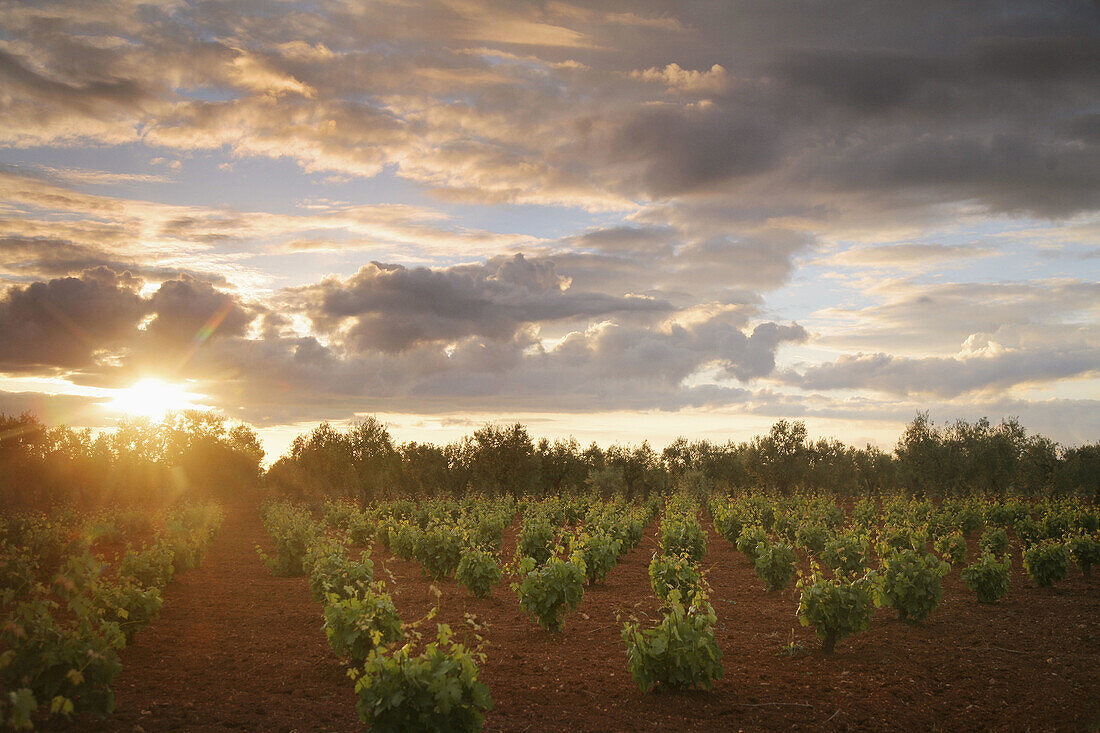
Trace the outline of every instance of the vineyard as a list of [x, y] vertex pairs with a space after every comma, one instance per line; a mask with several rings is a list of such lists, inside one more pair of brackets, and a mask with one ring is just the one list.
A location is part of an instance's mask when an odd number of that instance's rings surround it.
[[10, 728], [185, 729], [349, 729], [365, 723], [377, 730], [467, 730], [814, 727], [1086, 728], [1100, 721], [1096, 700], [1100, 682], [1100, 596], [1090, 566], [1100, 563], [1097, 508], [1077, 499], [954, 498], [935, 502], [894, 496], [840, 502], [825, 495], [680, 492], [637, 500], [581, 495], [317, 503], [240, 502], [228, 507], [228, 521], [214, 505], [192, 505], [168, 513], [8, 518], [3, 527], [4, 625], [0, 662], [5, 722]]

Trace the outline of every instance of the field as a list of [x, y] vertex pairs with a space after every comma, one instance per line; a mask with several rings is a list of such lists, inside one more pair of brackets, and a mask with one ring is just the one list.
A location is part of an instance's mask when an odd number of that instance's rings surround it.
[[[606, 511], [604, 503], [554, 499], [520, 507], [503, 500], [419, 508], [406, 502], [361, 512], [333, 503], [310, 514], [284, 506], [296, 520], [307, 517], [315, 536], [342, 536], [352, 546], [331, 551], [348, 559], [369, 548], [374, 572], [403, 622], [416, 621], [437, 606], [439, 614], [419, 627], [431, 639], [437, 622], [448, 623], [458, 638], [477, 644], [465, 625], [466, 614], [476, 614], [485, 642], [476, 678], [487, 686], [493, 705], [484, 718], [484, 730], [859, 729], [1086, 730], [1100, 722], [1100, 588], [1075, 565], [1051, 587], [1039, 587], [1024, 568], [1016, 526], [1027, 535], [1032, 526], [1017, 519], [1009, 530], [1011, 566], [1008, 594], [996, 603], [980, 603], [960, 578], [960, 563], [942, 578], [942, 603], [922, 622], [903, 621], [892, 607], [875, 608], [866, 630], [840, 639], [831, 655], [822, 652], [822, 641], [796, 617], [801, 592], [790, 578], [780, 590], [766, 591], [748, 556], [718, 531], [711, 514], [726, 522], [721, 506], [752, 515], [752, 503], [713, 503], [709, 512], [681, 497], [666, 506], [620, 505], [639, 523], [639, 542], [621, 555], [603, 580], [584, 585], [579, 605], [564, 614], [559, 632], [540, 627], [510, 586], [525, 571], [514, 564], [517, 547], [531, 531], [524, 517], [550, 518], [556, 542], [598, 531], [593, 510]], [[163, 611], [121, 653], [122, 670], [113, 682], [118, 708], [103, 720], [80, 714], [71, 724], [56, 716], [39, 725], [46, 729], [147, 730], [347, 730], [359, 727], [356, 688], [325, 636], [323, 609], [335, 600], [315, 601], [309, 575], [283, 578], [260, 561], [258, 545], [277, 567], [281, 558], [254, 499], [231, 503], [202, 564], [165, 586]], [[698, 522], [706, 546], [702, 561], [714, 619], [709, 625], [724, 670], [711, 689], [678, 688], [663, 683], [643, 692], [629, 671], [622, 624], [635, 616], [646, 629], [662, 619], [662, 604], [650, 583], [649, 561], [688, 535], [662, 532], [681, 519]], [[423, 519], [476, 532], [475, 508], [504, 517], [498, 544], [482, 535], [506, 571], [488, 598], [477, 598], [453, 577], [430, 579], [423, 566], [438, 561], [397, 536]], [[811, 533], [785, 526], [794, 516], [825, 518], [825, 502], [775, 503], [768, 543], [782, 544], [787, 534], [816, 545]], [[1066, 506], [1021, 510], [1034, 519], [1039, 535], [1056, 533], [1061, 523], [1092, 522], [1096, 514]], [[880, 505], [872, 524], [881, 538], [902, 515], [915, 519], [931, 505]], [[926, 525], [988, 523], [966, 514], [980, 503], [965, 503], [924, 516]], [[978, 559], [981, 530], [973, 526], [966, 536], [968, 563]], [[798, 570], [809, 577], [811, 552], [795, 541]], [[578, 555], [562, 547], [558, 554], [572, 562]], [[872, 550], [867, 563], [878, 568], [881, 558]], [[853, 526], [851, 503], [843, 524]], [[1034, 545], [1057, 544], [1037, 536]], [[688, 607], [688, 618], [705, 612]]]

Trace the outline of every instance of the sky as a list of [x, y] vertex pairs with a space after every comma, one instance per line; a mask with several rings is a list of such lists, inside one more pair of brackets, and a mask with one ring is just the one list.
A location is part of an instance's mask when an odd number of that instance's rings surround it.
[[523, 421], [535, 436], [662, 445], [677, 437], [744, 440], [780, 419], [805, 419], [812, 435], [890, 447], [919, 409], [939, 422], [1009, 417], [1068, 446], [1100, 439], [1100, 6], [1093, 2], [831, 2], [787, 0], [524, 2], [518, 0], [199, 2], [41, 2], [0, 2], [0, 412], [34, 411], [47, 422], [105, 429], [144, 407], [207, 406], [256, 426], [273, 456], [310, 426], [375, 414], [402, 440], [448, 441], [491, 421]]

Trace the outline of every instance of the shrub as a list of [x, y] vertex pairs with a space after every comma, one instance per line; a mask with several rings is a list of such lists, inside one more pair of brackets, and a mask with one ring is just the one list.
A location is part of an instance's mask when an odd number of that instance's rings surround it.
[[1070, 538], [1068, 542], [1068, 548], [1074, 561], [1086, 576], [1091, 575], [1091, 567], [1095, 564], [1100, 564], [1100, 542], [1095, 536], [1082, 534]]
[[378, 645], [394, 642], [403, 638], [402, 623], [390, 596], [382, 589], [381, 585], [366, 588], [359, 597], [342, 598], [333, 593], [327, 596], [324, 611], [324, 629], [331, 647], [338, 656], [359, 661], [365, 660]]
[[931, 554], [926, 554], [916, 550], [897, 550], [883, 558], [881, 585], [879, 590], [881, 602], [896, 609], [903, 620], [910, 619], [916, 622], [922, 621], [934, 611], [942, 598], [942, 579], [949, 570], [948, 564]]
[[854, 575], [866, 572], [868, 568], [868, 556], [869, 540], [865, 534], [857, 533], [837, 534], [826, 542], [821, 555], [823, 561], [838, 574], [849, 575]]
[[93, 601], [105, 621], [116, 623], [122, 632], [127, 645], [131, 642], [135, 634], [158, 616], [163, 603], [159, 587], [144, 587], [122, 576], [117, 583], [100, 583]]
[[481, 598], [490, 596], [492, 588], [502, 578], [502, 572], [494, 555], [486, 550], [475, 548], [468, 548], [463, 554], [460, 562], [456, 571], [456, 579], [470, 591], [475, 596]]
[[977, 561], [963, 570], [961, 574], [961, 579], [968, 588], [976, 593], [980, 603], [993, 603], [1007, 595], [1009, 585], [1011, 562], [1007, 554], [999, 562], [992, 553], [984, 553]]
[[1019, 540], [1023, 548], [1027, 548], [1039, 541], [1041, 538], [1041, 529], [1037, 523], [1029, 517], [1026, 516], [1017, 520], [1014, 526]]
[[629, 671], [642, 690], [647, 690], [656, 685], [678, 688], [700, 687], [710, 689], [712, 681], [722, 677], [721, 652], [717, 645], [714, 634], [716, 616], [704, 593], [700, 591], [693, 596], [690, 606], [686, 607], [681, 603], [679, 591], [674, 590], [670, 593], [663, 619], [653, 628], [641, 629], [636, 622], [625, 623], [622, 633], [627, 652]]
[[392, 654], [376, 649], [366, 660], [361, 674], [356, 681], [357, 707], [361, 720], [373, 729], [387, 731], [480, 731], [484, 722], [484, 712], [493, 708], [488, 687], [478, 680], [478, 663], [484, 661], [484, 655], [478, 650], [469, 650], [463, 644], [454, 642], [449, 626], [442, 624], [437, 626], [437, 640], [429, 644], [421, 655], [413, 655], [408, 644]]
[[348, 536], [353, 544], [361, 546], [371, 546], [377, 533], [377, 525], [370, 518], [363, 514], [359, 513], [350, 518], [347, 527]]
[[757, 549], [759, 545], [768, 541], [768, 537], [767, 533], [763, 527], [758, 525], [749, 525], [744, 527], [736, 542], [737, 549], [747, 555], [750, 560], [755, 562]]
[[693, 515], [674, 512], [668, 512], [663, 520], [661, 530], [661, 547], [664, 554], [672, 556], [688, 555], [692, 562], [700, 562], [704, 557], [706, 550], [706, 537], [700, 524]]
[[852, 516], [854, 523], [865, 528], [869, 528], [877, 522], [877, 510], [874, 499], [868, 498], [862, 498], [855, 503]]
[[757, 576], [764, 581], [766, 590], [771, 591], [778, 591], [786, 587], [795, 573], [796, 569], [795, 565], [797, 558], [793, 547], [782, 542], [768, 543], [758, 545], [754, 565]]
[[406, 522], [401, 522], [389, 527], [389, 537], [392, 551], [400, 558], [408, 560], [414, 559], [421, 529]]
[[1069, 552], [1065, 544], [1051, 540], [1036, 543], [1027, 548], [1023, 554], [1024, 567], [1031, 579], [1040, 587], [1048, 587], [1065, 578], [1068, 572], [1069, 562]]
[[721, 536], [731, 543], [735, 542], [743, 527], [743, 519], [740, 513], [734, 508], [730, 506], [716, 506], [712, 512], [712, 517], [716, 528]]
[[982, 528], [985, 522], [982, 512], [977, 509], [972, 503], [966, 503], [957, 512], [955, 518], [955, 524], [964, 534], [968, 534]]
[[994, 555], [1003, 555], [1008, 551], [1009, 545], [1009, 539], [1007, 533], [1004, 528], [996, 526], [989, 526], [983, 532], [978, 543], [982, 554], [988, 553]]
[[956, 530], [939, 538], [935, 543], [935, 549], [952, 565], [959, 565], [965, 563], [967, 558], [967, 545], [966, 540], [962, 532]]
[[652, 587], [656, 595], [663, 600], [667, 600], [673, 590], [677, 591], [681, 598], [691, 597], [699, 588], [701, 583], [701, 574], [696, 566], [687, 555], [674, 557], [655, 552], [649, 565], [649, 575]]
[[523, 556], [530, 557], [539, 565], [544, 563], [551, 557], [555, 531], [548, 518], [536, 515], [537, 516], [526, 517], [522, 523], [518, 546], [518, 553]]
[[795, 543], [799, 546], [805, 548], [816, 555], [820, 555], [823, 550], [828, 534], [828, 530], [824, 525], [814, 522], [804, 522], [799, 525], [795, 535]]
[[6, 691], [29, 690], [26, 694], [17, 695], [23, 705], [30, 705], [32, 701], [51, 701], [51, 710], [67, 716], [74, 712], [87, 712], [102, 718], [115, 710], [115, 696], [109, 685], [121, 669], [118, 652], [125, 644], [124, 636], [116, 624], [83, 615], [63, 619], [52, 612], [56, 605], [39, 597], [16, 605], [11, 611], [6, 624], [0, 630], [0, 647], [6, 650], [0, 657], [0, 682]]
[[275, 558], [268, 558], [259, 547], [258, 550], [261, 557], [274, 574], [282, 576], [299, 576], [305, 573], [304, 564], [307, 552], [318, 533], [308, 511], [285, 502], [279, 502], [265, 506], [261, 514], [265, 528], [274, 541], [276, 552]]
[[315, 600], [320, 602], [330, 595], [335, 595], [341, 598], [350, 598], [360, 595], [374, 580], [373, 565], [368, 552], [362, 552], [357, 562], [346, 557], [344, 547], [330, 542], [317, 542], [308, 553], [306, 564], [310, 570], [310, 587]]
[[436, 525], [423, 530], [417, 539], [415, 546], [415, 556], [429, 576], [435, 579], [444, 579], [455, 572], [461, 560], [462, 554], [462, 543], [458, 532], [450, 528]]
[[545, 564], [532, 568], [529, 560], [523, 569], [526, 573], [521, 583], [512, 585], [518, 594], [521, 606], [529, 614], [544, 628], [553, 631], [560, 631], [563, 627], [565, 614], [579, 605], [583, 596], [586, 571], [582, 560], [576, 558], [566, 561], [558, 557], [551, 557]]
[[157, 543], [141, 551], [130, 550], [123, 556], [119, 564], [119, 575], [131, 578], [141, 585], [147, 587], [162, 588], [170, 582], [174, 573], [173, 556], [171, 550], [163, 544]]
[[923, 545], [923, 540], [913, 528], [894, 525], [887, 525], [880, 530], [878, 537], [877, 548], [879, 555], [885, 556], [894, 551], [920, 549]]
[[867, 629], [874, 609], [873, 597], [874, 577], [872, 572], [855, 579], [827, 578], [815, 571], [809, 578], [801, 577], [795, 587], [802, 589], [797, 615], [802, 626], [813, 626], [817, 634], [823, 641], [823, 652], [830, 653], [834, 650], [836, 642], [850, 635]]
[[611, 537], [606, 534], [598, 533], [596, 534], [583, 534], [574, 542], [574, 551], [583, 559], [586, 569], [587, 582], [590, 585], [603, 580], [619, 559], [622, 541]]

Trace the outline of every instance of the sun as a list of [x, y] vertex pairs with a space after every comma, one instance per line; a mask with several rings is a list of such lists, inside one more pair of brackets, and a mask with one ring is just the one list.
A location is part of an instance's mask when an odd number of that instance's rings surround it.
[[193, 400], [200, 396], [185, 390], [183, 385], [152, 378], [145, 378], [128, 388], [115, 390], [115, 395], [109, 406], [115, 410], [133, 416], [146, 417], [152, 420], [162, 420], [169, 412], [189, 409], [196, 406]]

